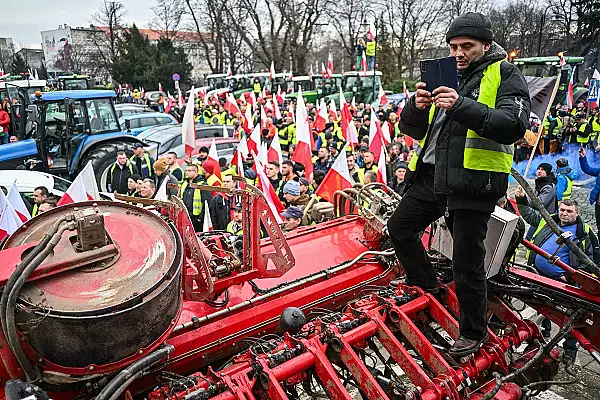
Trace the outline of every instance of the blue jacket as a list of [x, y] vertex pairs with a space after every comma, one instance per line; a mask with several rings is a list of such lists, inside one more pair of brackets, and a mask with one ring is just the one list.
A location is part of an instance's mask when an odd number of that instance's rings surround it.
[[579, 160], [582, 171], [586, 174], [597, 177], [595, 183], [594, 187], [591, 191], [589, 197], [589, 201], [591, 205], [595, 204], [600, 194], [600, 168], [592, 167], [589, 165], [586, 157], [580, 157]]
[[563, 194], [568, 186], [568, 178], [573, 182], [576, 176], [574, 171], [568, 166], [560, 168], [556, 171], [557, 182], [556, 191], [557, 200], [561, 202]]

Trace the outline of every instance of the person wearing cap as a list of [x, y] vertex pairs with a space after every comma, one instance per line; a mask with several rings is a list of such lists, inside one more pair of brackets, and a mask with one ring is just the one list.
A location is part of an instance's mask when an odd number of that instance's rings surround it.
[[282, 151], [289, 151], [289, 145], [296, 142], [296, 126], [294, 122], [293, 123], [292, 113], [289, 112], [285, 114], [285, 120], [278, 132], [280, 144]]
[[243, 215], [242, 210], [242, 203], [237, 203], [233, 209], [233, 219], [227, 224], [226, 231], [237, 236], [243, 235], [243, 223], [242, 219]]
[[562, 157], [556, 160], [556, 176], [557, 180], [556, 189], [556, 197], [559, 203], [564, 200], [571, 199], [573, 182], [576, 176], [575, 173], [569, 165], [568, 159]]
[[300, 187], [300, 182], [292, 180], [285, 184], [282, 191], [284, 200], [286, 205], [291, 206], [296, 206], [303, 210], [310, 201], [310, 196], [306, 194], [301, 194]]
[[134, 166], [127, 158], [125, 151], [118, 151], [117, 153], [116, 160], [110, 168], [107, 177], [107, 186], [108, 192], [123, 194], [128, 194], [128, 180], [134, 173]]
[[402, 194], [404, 189], [406, 185], [405, 181], [405, 177], [407, 169], [407, 163], [399, 163], [394, 171], [394, 175], [391, 179], [389, 185], [397, 194]]
[[299, 207], [293, 206], [286, 208], [286, 210], [280, 215], [285, 218], [283, 225], [284, 231], [288, 232], [293, 230], [302, 225], [302, 219], [304, 215], [303, 211]]
[[378, 168], [374, 161], [374, 154], [371, 150], [367, 150], [362, 153], [361, 151], [363, 162], [363, 166], [358, 168], [356, 175], [354, 178], [357, 182], [365, 184], [364, 177], [366, 172], [369, 171], [374, 172], [377, 176]]
[[301, 196], [306, 194], [306, 195], [310, 196], [312, 195], [312, 191], [310, 187], [310, 183], [307, 178], [301, 177], [299, 180], [300, 194]]
[[142, 143], [136, 143], [133, 147], [134, 154], [130, 157], [130, 161], [132, 162], [140, 176], [143, 178], [152, 178], [153, 172], [153, 168], [154, 160], [144, 149]]
[[154, 196], [155, 197], [158, 193], [166, 179], [167, 185], [170, 184], [175, 186], [170, 188], [167, 186], [164, 194], [168, 197], [177, 195], [179, 190], [179, 182], [175, 176], [169, 172], [167, 162], [165, 158], [161, 158], [154, 163], [153, 168], [155, 175], [155, 182], [157, 190]]
[[455, 57], [459, 80], [458, 89], [448, 87], [428, 88], [425, 82], [416, 83], [417, 91], [408, 101], [401, 113], [399, 128], [402, 133], [420, 141], [419, 151], [412, 156], [406, 176], [407, 190], [387, 225], [395, 252], [406, 273], [407, 282], [433, 294], [439, 293], [440, 289], [432, 264], [420, 240], [420, 233], [432, 222], [444, 215], [454, 240], [452, 263], [455, 287], [460, 307], [460, 335], [448, 351], [452, 357], [469, 356], [488, 340], [486, 271], [484, 267], [485, 249], [483, 243], [487, 233], [487, 224], [498, 200], [506, 193], [513, 159], [513, 144], [523, 136], [529, 124], [530, 98], [527, 84], [518, 67], [506, 61], [507, 52], [493, 41], [494, 34], [489, 18], [479, 13], [470, 12], [461, 15], [452, 21], [446, 34], [450, 55]]
[[556, 189], [557, 179], [552, 170], [553, 168], [551, 164], [547, 163], [540, 163], [537, 168], [536, 172], [535, 187], [535, 193], [540, 201], [549, 213], [555, 213], [557, 208], [557, 202]]
[[127, 183], [128, 187], [128, 191], [127, 191], [126, 195], [132, 197], [139, 197], [138, 188], [138, 180], [141, 180], [141, 177], [137, 174], [132, 174], [128, 179]]

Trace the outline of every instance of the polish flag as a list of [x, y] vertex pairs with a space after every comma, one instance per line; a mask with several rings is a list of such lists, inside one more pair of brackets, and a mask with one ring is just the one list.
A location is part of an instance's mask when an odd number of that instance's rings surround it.
[[13, 184], [9, 190], [7, 195], [7, 199], [14, 209], [22, 222], [26, 222], [27, 220], [31, 219], [31, 215], [28, 210], [19, 192], [15, 182]]
[[227, 93], [225, 102], [224, 106], [223, 106], [226, 111], [235, 116], [241, 115], [241, 112], [235, 99], [232, 93]]
[[369, 23], [368, 32], [367, 32], [369, 40], [372, 41], [375, 39], [374, 33], [374, 29], [372, 29], [372, 23]]
[[162, 84], [159, 82], [158, 86], [158, 90], [161, 92], [163, 92]]
[[164, 111], [166, 114], [170, 113], [170, 111], [172, 107], [172, 100], [169, 98], [168, 97]]
[[204, 204], [204, 217], [203, 228], [203, 232], [208, 232], [213, 230], [213, 225], [211, 219], [208, 203], [205, 199]]
[[350, 106], [355, 112], [357, 110], [356, 105], [355, 96], [353, 96], [351, 101]]
[[282, 117], [279, 107], [278, 101], [274, 101], [276, 102], [273, 102], [275, 118], [276, 117], [279, 121]]
[[[184, 114], [182, 121], [182, 136], [183, 142], [185, 146], [185, 152], [190, 158], [195, 146], [195, 136], [196, 138], [194, 115], [194, 96], [190, 95], [188, 99], [187, 105], [185, 109]], [[194, 88], [193, 86], [190, 93], [194, 93]], [[180, 94], [181, 97], [181, 91]]]
[[261, 105], [261, 113], [260, 124], [261, 130], [266, 128], [267, 115], [266, 114], [264, 106]]
[[232, 66], [228, 65], [227, 74], [228, 77], [233, 76], [231, 67]]
[[252, 106], [249, 104], [247, 104], [246, 107], [244, 119], [242, 125], [242, 127], [247, 134], [249, 134], [253, 129], [254, 128], [252, 120], [252, 114], [251, 110]]
[[255, 161], [258, 178], [257, 185], [264, 195], [268, 205], [272, 212], [278, 224], [284, 222], [280, 214], [286, 209], [281, 202], [275, 190], [269, 180], [264, 171], [264, 167], [256, 154], [252, 153]]
[[369, 133], [369, 151], [373, 152], [374, 156], [375, 162], [377, 162], [381, 152], [381, 148], [384, 147], [384, 139], [380, 123], [376, 117], [375, 113], [373, 109], [371, 109], [371, 121]]
[[229, 133], [226, 125], [223, 125], [222, 128], [223, 132], [222, 133], [223, 138], [229, 138]]
[[593, 75], [592, 74], [592, 79], [599, 80], [600, 80], [600, 72], [596, 69], [595, 68]]
[[352, 146], [358, 144], [358, 139], [356, 129], [354, 124], [352, 115], [350, 112], [348, 104], [346, 103], [342, 88], [340, 86], [340, 104], [341, 120], [341, 124], [342, 132], [346, 141]]
[[268, 146], [266, 142], [262, 142], [259, 151], [258, 158], [265, 169], [266, 167], [267, 162], [268, 164], [269, 158]]
[[386, 150], [385, 146], [382, 146], [380, 152], [378, 163], [377, 178], [377, 182], [387, 185], [387, 180], [386, 159]]
[[258, 153], [261, 140], [260, 124], [256, 124], [258, 125], [255, 125], [250, 136], [248, 140], [247, 146], [250, 152]]
[[297, 146], [292, 159], [293, 161], [301, 163], [305, 168], [305, 176], [310, 177], [313, 171], [312, 157], [311, 148], [312, 148], [311, 133], [308, 118], [308, 114], [304, 102], [301, 89], [300, 89], [297, 96], [296, 117], [296, 128]]
[[292, 68], [291, 70], [290, 68], [290, 73], [289, 80], [292, 81], [293, 81], [294, 74], [293, 76]]
[[584, 83], [584, 86], [589, 88], [590, 84], [589, 78], [587, 76], [586, 79]]
[[559, 66], [562, 68], [566, 63], [563, 52], [561, 52], [557, 55], [559, 55]]
[[141, 94], [140, 94], [142, 99], [146, 98], [145, 97], [145, 91], [143, 87], [141, 89]]
[[232, 159], [231, 164], [237, 167], [238, 175], [243, 177], [243, 162], [246, 158], [249, 152], [248, 145], [245, 134], [242, 138], [238, 144]]
[[155, 200], [163, 201], [167, 201], [169, 200], [168, 195], [169, 191], [168, 186], [169, 180], [168, 178], [163, 180], [163, 182], [160, 187], [156, 193], [154, 197]]
[[200, 89], [198, 92], [198, 98], [200, 98], [203, 102], [206, 96], [206, 91], [204, 89]]
[[391, 125], [389, 123], [389, 121], [388, 121], [381, 126], [381, 131], [383, 135], [383, 142], [386, 146], [391, 143], [390, 128]]
[[379, 105], [385, 106], [385, 105], [389, 104], [389, 102], [381, 85], [380, 83], [379, 87], [379, 91], [378, 98]]
[[568, 87], [566, 103], [568, 109], [572, 109], [574, 106], [574, 78], [576, 74], [576, 69], [574, 68], [572, 72], [571, 78], [569, 82]]
[[274, 109], [273, 102], [272, 103], [271, 99], [267, 99], [266, 103], [265, 103], [264, 107], [266, 111], [271, 111], [269, 112], [274, 113]]
[[328, 77], [327, 75], [327, 71], [324, 64], [322, 62], [321, 64], [322, 70], [321, 75], [322, 73], [322, 77]]
[[405, 101], [409, 101], [408, 100], [410, 96], [410, 94], [406, 87], [406, 83], [407, 82], [403, 81], [403, 92], [405, 96]]
[[88, 163], [71, 184], [64, 195], [62, 197], [57, 204], [58, 206], [91, 200], [99, 200], [100, 198], [94, 173], [91, 163]]
[[329, 115], [335, 120], [339, 119], [338, 118], [335, 101], [333, 99], [330, 101], [329, 114]]
[[309, 74], [309, 78], [312, 80], [314, 73], [312, 64], [310, 67]]
[[294, 110], [293, 105], [292, 103], [289, 103], [287, 107], [287, 112], [292, 114], [292, 119], [294, 123], [296, 122]]
[[337, 190], [342, 190], [352, 187], [352, 180], [348, 168], [346, 151], [348, 146], [347, 142], [344, 147], [336, 159], [331, 168], [326, 175], [323, 181], [316, 190], [315, 194], [320, 197], [333, 204], [334, 194]]
[[280, 86], [278, 84], [278, 89], [275, 98], [277, 102], [278, 103], [282, 105], [283, 105], [284, 101], [284, 95], [281, 90]]
[[324, 101], [322, 100], [321, 99], [319, 111], [316, 116], [313, 125], [314, 129], [315, 127], [320, 133], [324, 130], [326, 125], [328, 121], [328, 117], [327, 108]]
[[277, 161], [281, 167], [283, 161], [283, 157], [278, 134], [276, 134], [272, 140], [270, 148], [268, 149], [267, 158], [268, 161]]
[[257, 104], [257, 99], [255, 94], [253, 90], [252, 92], [251, 90], [249, 98], [249, 102], [250, 102], [252, 107], [256, 106]]
[[219, 158], [218, 153], [216, 147], [216, 140], [214, 136], [212, 139], [211, 147], [210, 145], [209, 152], [207, 158], [207, 159], [211, 159], [217, 163], [218, 165], [219, 163]]
[[[178, 89], [178, 105], [181, 109], [183, 106], [184, 102], [184, 98], [180, 89]], [[192, 88], [191, 95], [189, 96], [192, 100], [192, 105], [193, 103], [193, 86]], [[189, 100], [188, 98], [188, 102], [189, 104]]]
[[[1, 240], [8, 236], [12, 235], [23, 223], [19, 216], [15, 210], [10, 204], [11, 203], [6, 202], [6, 204], [1, 211], [0, 220], [0, 240]], [[0, 189], [0, 194], [3, 198], [4, 196], [3, 192]]]
[[331, 52], [329, 51], [328, 55], [327, 68], [327, 73], [328, 77], [331, 77], [334, 71], [333, 65], [333, 61]]
[[269, 79], [272, 80], [274, 79], [275, 75], [275, 70], [274, 63], [272, 60], [270, 68], [270, 72]]
[[366, 56], [364, 50], [362, 51], [361, 62], [361, 68], [363, 69], [364, 75], [366, 78], [367, 72], [367, 63]]

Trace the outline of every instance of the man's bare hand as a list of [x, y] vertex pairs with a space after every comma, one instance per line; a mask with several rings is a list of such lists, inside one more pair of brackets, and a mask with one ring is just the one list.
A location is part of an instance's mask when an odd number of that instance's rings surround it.
[[525, 191], [522, 186], [518, 186], [516, 189], [515, 193], [515, 197], [524, 197], [525, 195]]
[[585, 158], [586, 156], [586, 155], [585, 151], [583, 147], [580, 147], [580, 148], [578, 152], [580, 158]]
[[429, 108], [433, 102], [432, 99], [432, 95], [429, 91], [425, 90], [427, 84], [423, 82], [419, 82], [416, 85], [417, 92], [416, 90], [415, 104], [417, 108], [423, 110]]
[[436, 106], [436, 107], [443, 108], [447, 110], [451, 108], [455, 103], [458, 99], [459, 96], [455, 89], [449, 88], [450, 87], [441, 86], [433, 91], [433, 100]]

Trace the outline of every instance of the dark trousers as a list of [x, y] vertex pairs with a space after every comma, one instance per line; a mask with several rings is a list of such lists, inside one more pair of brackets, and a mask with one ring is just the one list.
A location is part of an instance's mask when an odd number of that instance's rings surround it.
[[[470, 339], [481, 339], [487, 332], [486, 314], [487, 310], [487, 296], [486, 279], [484, 266], [485, 248], [483, 244], [487, 231], [487, 224], [491, 213], [472, 210], [452, 210], [446, 220], [454, 241], [452, 262], [454, 282], [460, 307], [460, 334]], [[432, 265], [420, 239], [422, 231], [432, 222], [441, 217], [440, 198], [436, 201], [433, 191], [433, 168], [422, 171], [408, 189], [388, 223], [391, 240], [397, 256], [405, 271], [408, 284], [418, 286], [424, 289], [434, 289], [437, 285], [437, 279]]]

